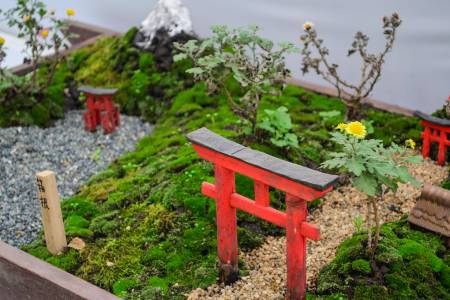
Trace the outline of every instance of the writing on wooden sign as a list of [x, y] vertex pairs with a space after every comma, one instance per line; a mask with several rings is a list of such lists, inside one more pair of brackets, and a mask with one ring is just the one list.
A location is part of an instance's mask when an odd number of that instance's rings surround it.
[[42, 208], [46, 208], [47, 209], [49, 208], [48, 205], [47, 199], [45, 193], [45, 189], [43, 185], [42, 180], [39, 178], [37, 178], [38, 192], [38, 197]]
[[61, 211], [59, 194], [57, 188], [55, 172], [49, 171], [43, 171], [36, 174], [36, 179], [38, 190], [38, 199], [40, 203], [42, 220], [47, 248], [48, 248], [49, 252], [55, 255], [61, 252], [67, 245], [64, 227], [64, 224]]

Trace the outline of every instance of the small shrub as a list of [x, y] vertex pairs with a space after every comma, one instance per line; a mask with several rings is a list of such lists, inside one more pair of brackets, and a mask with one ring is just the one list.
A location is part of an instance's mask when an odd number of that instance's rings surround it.
[[271, 110], [267, 109], [264, 111], [266, 115], [258, 126], [263, 129], [269, 132], [273, 136], [270, 140], [274, 145], [281, 148], [286, 147], [298, 148], [298, 140], [296, 135], [291, 132], [293, 127], [290, 116], [288, 112], [287, 108], [282, 106], [275, 110]]

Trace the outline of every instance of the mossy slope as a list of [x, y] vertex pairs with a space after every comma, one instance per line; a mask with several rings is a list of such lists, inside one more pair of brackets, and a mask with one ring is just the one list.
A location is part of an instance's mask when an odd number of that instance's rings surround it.
[[325, 299], [371, 299], [450, 299], [450, 250], [445, 247], [444, 239], [434, 234], [411, 228], [404, 217], [401, 221], [383, 224], [381, 229], [382, 237], [375, 256], [377, 265], [380, 269], [383, 277], [381, 281], [374, 280], [373, 272], [365, 252], [365, 246], [367, 242], [367, 233], [356, 234], [341, 244], [336, 253], [336, 258], [320, 272], [316, 297], [311, 298]]

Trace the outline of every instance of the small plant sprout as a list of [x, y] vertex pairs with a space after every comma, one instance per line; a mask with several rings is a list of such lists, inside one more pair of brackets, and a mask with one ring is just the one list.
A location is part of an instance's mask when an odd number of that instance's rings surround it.
[[304, 33], [300, 38], [303, 45], [302, 54], [303, 58], [302, 63], [302, 70], [304, 74], [309, 72], [312, 69], [326, 81], [336, 88], [338, 95], [347, 106], [346, 120], [352, 120], [360, 118], [362, 107], [362, 101], [370, 95], [381, 76], [382, 67], [385, 62], [386, 54], [392, 50], [396, 38], [397, 30], [401, 23], [401, 19], [397, 13], [393, 13], [390, 17], [386, 16], [382, 18], [383, 25], [382, 25], [385, 42], [384, 48], [377, 54], [368, 53], [368, 45], [369, 37], [361, 32], [356, 33], [352, 44], [348, 52], [348, 56], [358, 53], [362, 62], [360, 79], [358, 83], [354, 84], [347, 81], [339, 74], [337, 64], [330, 62], [329, 55], [329, 49], [323, 45], [323, 40], [319, 38], [316, 30], [314, 26], [311, 22], [307, 22], [303, 25]]
[[296, 135], [291, 132], [293, 127], [290, 116], [286, 107], [282, 106], [275, 110], [266, 109], [264, 111], [266, 115], [258, 126], [263, 129], [270, 133], [272, 136], [270, 140], [275, 146], [280, 147], [285, 147], [298, 148], [298, 139]]
[[363, 222], [363, 220], [360, 214], [358, 214], [354, 219], [353, 224], [354, 222], [355, 232], [357, 234], [358, 234], [362, 232]]
[[[285, 55], [297, 51], [292, 43], [283, 43], [276, 49], [272, 41], [263, 38], [257, 35], [259, 28], [251, 25], [248, 29], [229, 29], [225, 26], [212, 26], [213, 36], [202, 41], [191, 40], [182, 45], [176, 43], [175, 46], [180, 52], [173, 57], [175, 61], [190, 59], [194, 66], [186, 71], [193, 75], [195, 80], [206, 82], [209, 92], [213, 93], [219, 90], [225, 94], [231, 110], [243, 120], [242, 124], [250, 123], [250, 133], [254, 134], [257, 127], [257, 116], [260, 101], [263, 95], [278, 92], [283, 86], [289, 72], [285, 65]], [[232, 77], [237, 82], [243, 92], [238, 99], [231, 94], [229, 81]]]
[[92, 153], [91, 158], [93, 160], [98, 164], [100, 161], [101, 152], [101, 148], [98, 148]]
[[[419, 188], [421, 184], [410, 174], [405, 164], [408, 163], [418, 163], [422, 161], [421, 156], [410, 156], [410, 152], [407, 147], [393, 144], [389, 147], [384, 147], [383, 141], [374, 139], [366, 139], [367, 131], [365, 125], [358, 121], [347, 123], [341, 123], [336, 127], [337, 131], [331, 134], [331, 140], [341, 146], [341, 151], [331, 153], [331, 158], [323, 163], [322, 166], [329, 169], [339, 169], [350, 173], [352, 185], [368, 196], [367, 203], [368, 250], [368, 253], [374, 265], [373, 255], [378, 244], [380, 237], [380, 217], [378, 211], [378, 202], [383, 202], [385, 193], [389, 190], [396, 192], [399, 183], [410, 183]], [[406, 145], [410, 148], [414, 148], [415, 144], [413, 140], [407, 140]], [[374, 223], [375, 227], [375, 235], [373, 238], [371, 229]]]

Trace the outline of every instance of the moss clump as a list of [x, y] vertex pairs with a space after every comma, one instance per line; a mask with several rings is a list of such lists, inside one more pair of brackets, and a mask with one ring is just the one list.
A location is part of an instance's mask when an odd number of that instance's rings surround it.
[[334, 296], [345, 294], [350, 299], [449, 299], [450, 293], [448, 288], [449, 276], [449, 261], [444, 259], [450, 255], [450, 251], [444, 245], [444, 240], [439, 236], [431, 233], [419, 231], [411, 228], [405, 219], [398, 222], [386, 223], [382, 225], [382, 237], [375, 256], [376, 264], [382, 276], [381, 281], [375, 278], [370, 264], [366, 256], [365, 245], [368, 239], [362, 234], [357, 234], [343, 243], [339, 247], [334, 260], [321, 271], [318, 280], [318, 293], [317, 297]]
[[370, 262], [364, 259], [357, 259], [352, 262], [351, 265], [353, 271], [361, 273], [366, 275], [371, 273], [372, 271], [370, 264]]

